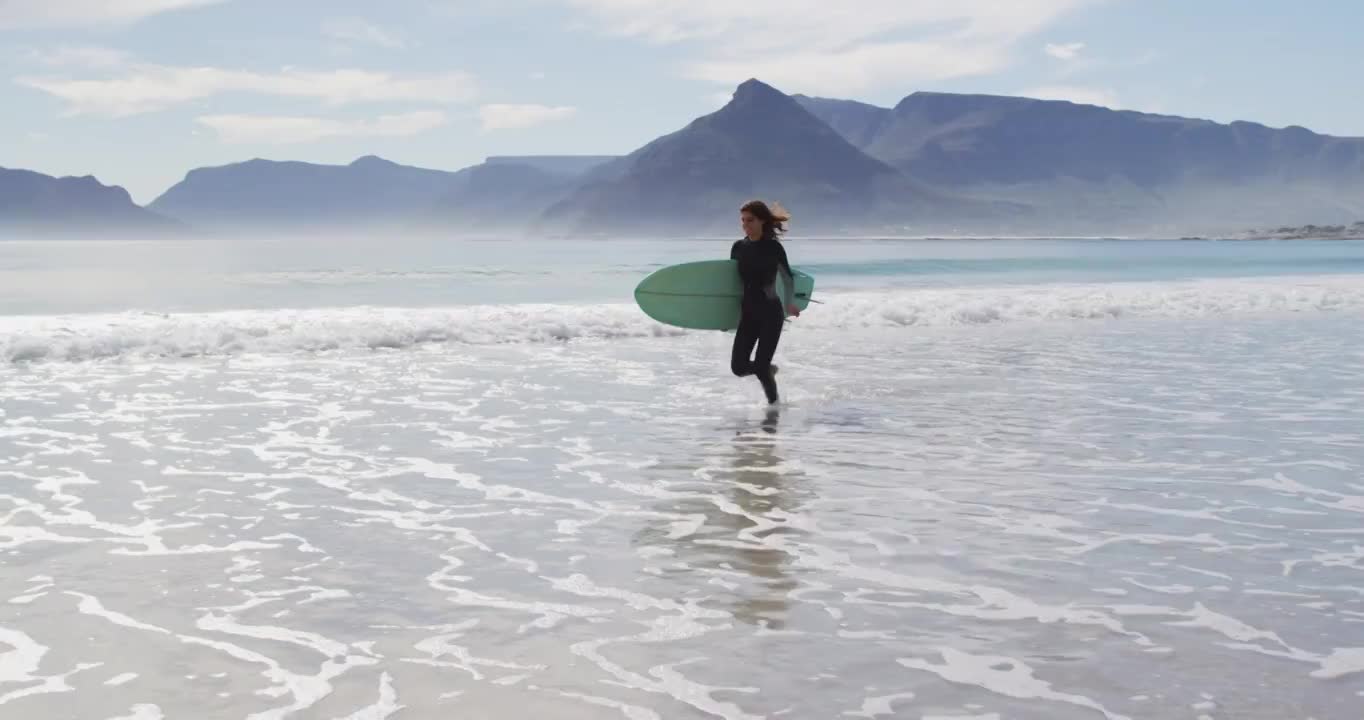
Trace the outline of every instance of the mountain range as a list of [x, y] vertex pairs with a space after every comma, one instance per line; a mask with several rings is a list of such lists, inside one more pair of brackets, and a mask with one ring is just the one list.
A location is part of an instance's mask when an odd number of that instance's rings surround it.
[[95, 233], [117, 228], [142, 233], [184, 232], [189, 228], [179, 222], [136, 205], [123, 187], [105, 185], [91, 176], [58, 178], [27, 170], [0, 167], [0, 233], [42, 234], [56, 232]]
[[850, 101], [796, 96], [796, 100], [865, 152], [937, 188], [1021, 203], [1045, 211], [1049, 224], [1082, 226], [1201, 225], [1222, 222], [1345, 222], [1364, 216], [1364, 138], [1336, 138], [1294, 126], [1278, 130], [1250, 122], [1223, 123], [1027, 98], [917, 92], [890, 109]]
[[890, 109], [851, 100], [786, 94], [756, 79], [739, 84], [728, 104], [622, 156], [496, 156], [458, 171], [417, 168], [366, 155], [344, 166], [258, 159], [195, 170], [142, 209], [121, 188], [104, 186], [92, 178], [58, 178], [0, 167], [0, 227], [146, 232], [227, 233], [265, 229], [430, 230], [451, 234], [525, 232], [554, 235], [612, 234], [689, 235], [736, 232], [738, 205], [753, 197], [776, 200], [792, 212], [796, 230], [832, 234], [1184, 234], [1260, 225], [1352, 222], [1364, 216], [1364, 138], [1332, 137], [1297, 127], [1275, 129], [1249, 122], [1222, 123], [1057, 101], [1003, 96], [915, 92]]

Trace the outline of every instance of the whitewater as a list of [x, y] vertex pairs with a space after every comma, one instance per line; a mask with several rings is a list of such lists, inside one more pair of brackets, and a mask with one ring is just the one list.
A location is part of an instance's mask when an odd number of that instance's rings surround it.
[[0, 718], [914, 718], [992, 720], [1007, 718], [1358, 718], [1364, 686], [1364, 243], [1162, 241], [1130, 239], [789, 239], [791, 261], [816, 277], [816, 303], [787, 326], [777, 353], [784, 401], [769, 409], [755, 380], [728, 374], [729, 334], [661, 327], [637, 310], [629, 291], [647, 272], [670, 263], [727, 256], [729, 240], [444, 240], [274, 237], [176, 241], [0, 241]]

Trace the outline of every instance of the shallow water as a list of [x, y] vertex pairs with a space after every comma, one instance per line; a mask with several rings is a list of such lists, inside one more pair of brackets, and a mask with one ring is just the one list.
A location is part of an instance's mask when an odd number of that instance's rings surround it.
[[790, 325], [778, 352], [784, 403], [769, 411], [755, 381], [727, 376], [727, 334], [666, 332], [637, 317], [626, 303], [268, 308], [84, 315], [56, 304], [3, 321], [0, 403], [0, 717], [397, 718], [462, 717], [1356, 718], [1364, 698], [1364, 350], [1362, 284], [1345, 272], [1248, 277], [1220, 271], [1184, 280], [1129, 276], [1128, 281], [947, 278], [932, 287], [851, 280]]

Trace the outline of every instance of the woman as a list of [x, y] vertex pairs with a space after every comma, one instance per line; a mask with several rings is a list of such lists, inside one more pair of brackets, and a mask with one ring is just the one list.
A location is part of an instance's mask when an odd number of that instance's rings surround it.
[[[741, 313], [732, 348], [731, 369], [736, 376], [757, 375], [770, 405], [779, 401], [774, 377], [778, 368], [771, 361], [787, 315], [800, 315], [793, 301], [793, 277], [784, 249], [778, 237], [784, 230], [789, 217], [778, 205], [775, 211], [761, 201], [755, 200], [742, 205], [739, 218], [746, 237], [735, 242], [731, 249], [730, 258], [736, 261], [742, 285]], [[783, 273], [783, 297], [777, 297], [776, 280], [778, 271]], [[750, 359], [756, 347], [756, 356]]]

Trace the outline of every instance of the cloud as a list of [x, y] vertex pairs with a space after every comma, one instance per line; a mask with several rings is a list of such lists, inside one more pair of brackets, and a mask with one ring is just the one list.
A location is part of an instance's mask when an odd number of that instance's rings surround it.
[[322, 34], [338, 41], [370, 44], [391, 49], [404, 49], [407, 45], [406, 41], [397, 35], [363, 19], [354, 17], [342, 17], [325, 20], [322, 25]]
[[1044, 47], [1044, 52], [1048, 55], [1059, 60], [1070, 61], [1076, 59], [1081, 51], [1085, 48], [1085, 43], [1079, 42], [1060, 44], [1047, 43]]
[[76, 67], [84, 69], [107, 69], [122, 66], [129, 62], [130, 56], [123, 51], [97, 46], [79, 45], [75, 46], [66, 45], [47, 50], [31, 50], [27, 56], [29, 61], [46, 66], [63, 68]]
[[683, 73], [690, 78], [733, 85], [750, 77], [759, 78], [786, 91], [828, 95], [839, 95], [886, 85], [940, 80], [986, 73], [1000, 66], [1004, 61], [1001, 51], [993, 47], [907, 42], [903, 43], [875, 43], [855, 46], [845, 50], [815, 50], [799, 51], [761, 58], [741, 57], [700, 61], [690, 64]]
[[414, 135], [445, 125], [448, 120], [442, 111], [420, 111], [403, 114], [383, 115], [372, 121], [345, 121], [323, 117], [228, 114], [197, 117], [197, 122], [215, 131], [223, 142], [259, 144], [297, 144], [341, 137], [397, 137]]
[[160, 13], [217, 4], [227, 0], [0, 0], [0, 30], [7, 29], [67, 26], [96, 25], [133, 22]]
[[549, 106], [537, 104], [489, 104], [481, 106], [479, 113], [483, 130], [519, 129], [536, 126], [570, 117], [576, 114], [576, 108], [569, 106]]
[[718, 0], [558, 0], [584, 14], [588, 26], [603, 34], [628, 37], [655, 44], [692, 46], [699, 55], [680, 68], [683, 75], [730, 85], [755, 76], [794, 92], [848, 92], [989, 73], [1007, 66], [1013, 44], [1070, 12], [1104, 0], [1016, 0], [1007, 4], [991, 0], [872, 0], [832, 3], [822, 0], [749, 0], [743, 3]]
[[15, 79], [18, 84], [48, 93], [69, 103], [66, 115], [97, 114], [120, 117], [155, 111], [224, 93], [249, 93], [317, 100], [332, 106], [372, 102], [409, 101], [444, 103], [468, 101], [477, 93], [475, 78], [464, 72], [398, 76], [383, 72], [350, 69], [312, 71], [289, 68], [273, 73], [205, 67], [180, 67], [141, 63], [118, 66], [116, 76], [93, 79], [79, 79], [29, 76]]
[[1053, 85], [1029, 88], [1018, 92], [1022, 96], [1046, 100], [1063, 100], [1083, 104], [1096, 105], [1116, 109], [1120, 108], [1118, 94], [1112, 89], [1062, 85]]

